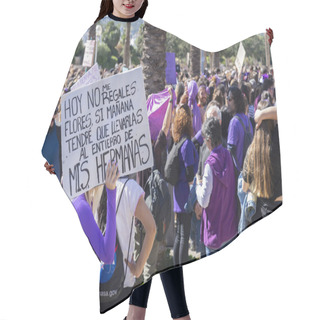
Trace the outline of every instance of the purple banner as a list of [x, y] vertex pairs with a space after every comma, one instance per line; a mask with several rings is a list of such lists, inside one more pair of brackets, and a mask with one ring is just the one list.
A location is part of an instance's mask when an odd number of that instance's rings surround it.
[[175, 58], [175, 54], [176, 53], [166, 52], [166, 60], [167, 64], [166, 71], [166, 83], [169, 84], [176, 84], [176, 69]]
[[[147, 111], [148, 117], [151, 136], [151, 140], [155, 141], [162, 127], [163, 122], [165, 114], [169, 104], [170, 95], [167, 89], [160, 92], [150, 95], [147, 101]], [[174, 90], [172, 90], [173, 98], [173, 106], [175, 106], [176, 98]]]

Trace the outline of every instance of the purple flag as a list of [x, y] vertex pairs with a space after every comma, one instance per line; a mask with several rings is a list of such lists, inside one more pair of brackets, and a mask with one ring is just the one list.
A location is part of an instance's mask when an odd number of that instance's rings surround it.
[[[150, 95], [147, 100], [147, 111], [150, 129], [151, 137], [152, 140], [155, 141], [162, 127], [163, 122], [165, 114], [169, 104], [170, 96], [168, 89], [166, 89], [160, 92]], [[172, 90], [173, 100], [173, 106], [175, 106], [176, 98], [175, 92], [176, 91]]]
[[166, 83], [169, 84], [176, 84], [176, 67], [175, 58], [175, 54], [176, 53], [166, 52], [166, 60], [167, 64], [166, 69]]

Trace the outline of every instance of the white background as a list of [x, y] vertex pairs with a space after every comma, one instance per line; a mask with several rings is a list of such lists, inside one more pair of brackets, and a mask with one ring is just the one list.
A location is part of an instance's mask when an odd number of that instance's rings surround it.
[[[247, 320], [320, 319], [319, 298], [320, 274], [319, 243], [319, 123], [319, 17], [314, 1], [274, 1], [150, 0], [145, 20], [205, 50], [218, 51], [271, 27], [275, 37], [271, 49], [275, 73], [282, 162], [284, 205], [270, 216], [247, 230], [227, 248], [217, 254], [184, 267], [186, 296], [192, 319]], [[87, 0], [23, 1], [5, 1], [6, 8], [1, 8], [1, 141], [1, 160], [0, 281], [0, 319], [50, 320], [55, 319], [103, 319], [122, 320], [127, 313], [128, 301], [103, 315], [99, 315], [99, 263], [81, 228], [77, 215], [56, 179], [44, 170], [41, 149], [77, 43], [96, 18], [100, 7], [100, 0]], [[153, 280], [146, 320], [171, 319], [158, 274]]]

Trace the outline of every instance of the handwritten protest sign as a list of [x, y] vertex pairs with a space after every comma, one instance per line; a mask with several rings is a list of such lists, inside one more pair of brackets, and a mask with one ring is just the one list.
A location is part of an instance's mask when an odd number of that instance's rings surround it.
[[242, 43], [241, 41], [240, 44], [237, 55], [235, 63], [237, 70], [238, 70], [238, 74], [241, 75], [241, 72], [243, 63], [245, 56], [246, 53]]
[[146, 103], [142, 67], [135, 69], [107, 78], [70, 92], [61, 97], [61, 133], [62, 155], [63, 187], [69, 197], [73, 198], [98, 185], [104, 183], [108, 161], [117, 162], [121, 176], [137, 172], [153, 166], [153, 158], [149, 126], [146, 108]]
[[93, 61], [95, 48], [95, 40], [87, 40], [86, 44], [85, 45], [85, 49], [83, 61], [82, 65], [85, 67], [90, 67], [93, 65]]

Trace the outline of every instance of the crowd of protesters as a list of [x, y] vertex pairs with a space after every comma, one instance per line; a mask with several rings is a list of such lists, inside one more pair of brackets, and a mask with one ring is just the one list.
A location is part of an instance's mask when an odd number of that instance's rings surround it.
[[[173, 265], [182, 265], [194, 257], [189, 253], [196, 252], [202, 256], [210, 254], [220, 249], [231, 241], [248, 226], [275, 210], [282, 202], [280, 156], [276, 102], [273, 73], [273, 69], [251, 67], [239, 76], [235, 69], [222, 72], [217, 68], [211, 75], [207, 70], [200, 76], [191, 78], [186, 70], [177, 74], [177, 84], [172, 87], [166, 86], [169, 102], [158, 137], [152, 141], [155, 163], [153, 168], [138, 173], [134, 178], [143, 189], [153, 171], [157, 170], [162, 179], [165, 175], [165, 167], [168, 155], [174, 146], [178, 147], [179, 171], [178, 181], [168, 189], [171, 194], [172, 207], [167, 206], [165, 210], [172, 213], [161, 220], [156, 218], [158, 234], [160, 228], [163, 232], [163, 236], [155, 240], [144, 275], [146, 281], [157, 269], [159, 248], [166, 245], [165, 234], [169, 228], [170, 220], [174, 225], [174, 240], [171, 244]], [[71, 65], [63, 91], [67, 93], [85, 72], [84, 68]], [[111, 70], [100, 70], [101, 76], [103, 78], [122, 72], [123, 65], [117, 65]], [[58, 108], [54, 118], [59, 114]], [[60, 168], [54, 169], [60, 173]], [[136, 228], [143, 233], [143, 229]]]
[[191, 78], [186, 71], [176, 75], [179, 80], [175, 88], [177, 105], [173, 106], [171, 132], [172, 141], [168, 143], [168, 153], [174, 144], [179, 147], [180, 178], [173, 188], [173, 212], [175, 216], [175, 239], [173, 247], [173, 260], [175, 265], [180, 265], [190, 260], [190, 249], [203, 255], [208, 255], [225, 246], [249, 225], [274, 211], [282, 202], [280, 155], [276, 102], [273, 72], [272, 68], [251, 67], [240, 75], [234, 70], [223, 72], [217, 69], [211, 75], [207, 70], [202, 76]]

